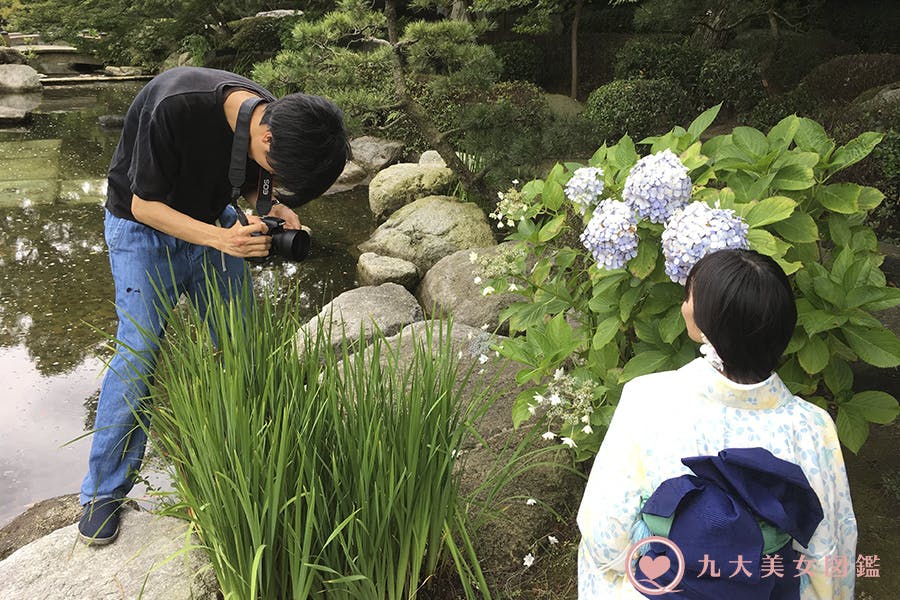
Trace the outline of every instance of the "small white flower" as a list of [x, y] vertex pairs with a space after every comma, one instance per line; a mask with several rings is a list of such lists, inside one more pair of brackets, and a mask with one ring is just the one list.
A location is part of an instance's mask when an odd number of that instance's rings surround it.
[[545, 399], [541, 394], [537, 393], [536, 393], [533, 398], [538, 405], [542, 404], [545, 400]]
[[469, 259], [471, 263], [473, 263], [477, 262], [478, 256], [479, 255], [475, 252], [470, 252], [469, 255]]
[[513, 185], [517, 185], [519, 184], [519, 180], [517, 179], [513, 179], [512, 182]]
[[496, 350], [495, 349], [494, 355], [495, 353], [495, 357], [499, 358], [500, 356], [500, 352]]
[[504, 224], [502, 221], [498, 221], [497, 226], [498, 229], [500, 229], [504, 228]]
[[523, 561], [523, 565], [527, 568], [531, 567], [533, 564], [535, 560], [534, 556], [530, 553], [529, 553], [524, 557]]
[[486, 331], [489, 327], [490, 326], [486, 323], [484, 323], [480, 328], [481, 330]]
[[473, 281], [474, 281], [475, 284], [480, 284], [482, 283], [482, 279], [480, 276], [476, 276]]
[[492, 286], [488, 286], [483, 289], [482, 294], [483, 296], [487, 296], [494, 293], [496, 290]]
[[529, 498], [524, 502], [529, 506], [533, 506], [537, 504], [537, 501], [533, 498]]
[[461, 351], [460, 350], [457, 354], [457, 358], [460, 359], [464, 358], [463, 357], [463, 352]]
[[481, 368], [478, 372], [479, 375], [483, 375], [485, 373], [485, 369]]
[[565, 445], [571, 448], [576, 448], [577, 446], [575, 442], [572, 438], [567, 437], [563, 437], [562, 439], [561, 437], [561, 442]]
[[588, 414], [581, 416], [581, 422], [587, 424], [590, 422], [590, 415]]
[[560, 542], [559, 541], [557, 537], [551, 535], [549, 536], [548, 537], [548, 542], [552, 545], [556, 545]]
[[509, 292], [514, 292], [519, 290], [521, 289], [518, 285], [514, 283], [510, 283], [508, 287]]
[[552, 406], [557, 406], [562, 403], [562, 401], [559, 395], [555, 393], [549, 397], [549, 401]]
[[582, 429], [583, 433], [588, 434], [594, 433], [592, 427], [588, 424], [589, 425], [585, 425]]
[[563, 377], [564, 375], [564, 370], [561, 368], [559, 368], [555, 370], [553, 377], [553, 379], [557, 381]]
[[515, 225], [515, 222], [511, 219], [507, 219], [507, 223], [506, 221], [507, 226], [512, 227], [516, 226]]
[[529, 405], [528, 408], [528, 412], [532, 415], [534, 415], [536, 412], [536, 406], [534, 405]]
[[488, 355], [481, 353], [478, 359], [480, 364], [485, 364], [488, 360]]
[[556, 438], [556, 434], [551, 431], [548, 430], [548, 431], [541, 435], [544, 440], [552, 440]]

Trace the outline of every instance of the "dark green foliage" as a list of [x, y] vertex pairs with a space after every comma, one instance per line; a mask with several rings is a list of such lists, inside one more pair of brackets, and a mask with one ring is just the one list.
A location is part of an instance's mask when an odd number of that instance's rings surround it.
[[268, 17], [252, 17], [240, 20], [233, 24], [234, 34], [227, 42], [227, 47], [234, 50], [233, 64], [230, 70], [245, 75], [249, 75], [255, 63], [263, 61], [275, 55], [281, 49], [283, 40], [289, 36], [294, 25], [303, 17], [276, 18]]
[[804, 33], [798, 33], [787, 31], [781, 33], [772, 64], [765, 74], [771, 85], [775, 89], [787, 89], [804, 77], [818, 65], [835, 56], [856, 52], [855, 44], [838, 39], [828, 32], [821, 30], [815, 30]]
[[598, 142], [605, 140], [611, 141], [617, 139], [626, 133], [634, 139], [639, 140], [648, 135], [660, 133], [667, 128], [667, 123], [684, 121], [688, 108], [687, 95], [677, 81], [670, 79], [624, 79], [614, 81], [595, 90], [588, 99], [585, 116], [597, 128]]
[[545, 157], [542, 135], [544, 128], [549, 125], [550, 117], [549, 107], [540, 89], [528, 82], [501, 82], [488, 89], [478, 101], [461, 106], [459, 110], [458, 126], [464, 132], [459, 145], [462, 150], [482, 157], [496, 168], [509, 171], [517, 166], [535, 164]]
[[521, 39], [500, 42], [493, 44], [492, 48], [502, 64], [501, 79], [505, 81], [526, 81], [540, 85], [544, 82], [544, 59], [545, 53], [541, 44], [534, 39], [529, 40]]
[[843, 143], [852, 139], [864, 131], [872, 130], [885, 132], [885, 137], [869, 156], [840, 174], [840, 180], [858, 183], [876, 188], [886, 194], [883, 202], [869, 214], [868, 221], [880, 240], [900, 243], [900, 102], [878, 99], [886, 96], [885, 92], [898, 89], [898, 85], [894, 84], [863, 95], [860, 100], [848, 106], [838, 106], [825, 114], [826, 125], [831, 129], [837, 141]]
[[759, 66], [746, 51], [737, 49], [713, 52], [704, 60], [699, 77], [698, 92], [704, 96], [704, 104], [710, 106], [720, 103], [728, 110], [743, 112], [755, 106], [765, 95]]
[[870, 53], [879, 53], [883, 52], [900, 53], [900, 35], [898, 35], [898, 23], [900, 23], [900, 3], [892, 0], [857, 1], [832, 0], [815, 13], [815, 17], [821, 27], [832, 32], [841, 39], [852, 41], [859, 46], [859, 50]]
[[812, 97], [805, 85], [801, 83], [795, 89], [783, 94], [766, 98], [761, 101], [747, 113], [741, 116], [739, 121], [747, 125], [758, 128], [768, 128], [773, 126], [787, 115], [795, 114], [802, 117], [815, 117], [819, 114], [820, 103]]
[[812, 97], [828, 102], [841, 101], [849, 102], [867, 90], [900, 80], [900, 55], [890, 54], [855, 54], [836, 57], [816, 67], [803, 79]]
[[668, 78], [678, 81], [683, 89], [690, 90], [697, 85], [706, 51], [685, 41], [674, 41], [670, 38], [655, 36], [638, 36], [625, 43], [616, 54], [615, 63], [615, 75], [617, 79], [639, 78], [650, 79], [659, 79]]

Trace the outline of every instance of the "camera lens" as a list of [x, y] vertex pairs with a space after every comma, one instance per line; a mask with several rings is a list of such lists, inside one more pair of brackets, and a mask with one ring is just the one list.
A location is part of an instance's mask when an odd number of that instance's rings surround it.
[[309, 233], [303, 229], [297, 230], [283, 230], [272, 234], [272, 252], [280, 256], [289, 260], [298, 261], [303, 260], [309, 253], [311, 238]]

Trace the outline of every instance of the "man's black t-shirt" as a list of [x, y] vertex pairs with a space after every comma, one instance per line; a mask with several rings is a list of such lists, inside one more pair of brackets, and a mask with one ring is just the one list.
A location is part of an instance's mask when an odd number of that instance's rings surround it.
[[[161, 201], [180, 212], [207, 223], [213, 223], [230, 200], [231, 188], [228, 178], [233, 133], [225, 117], [223, 106], [227, 93], [236, 88], [245, 89], [270, 101], [275, 100], [271, 93], [248, 79], [229, 72], [205, 68], [179, 67], [165, 72], [151, 80], [138, 94], [127, 112], [122, 134], [110, 164], [107, 209], [117, 217], [135, 220], [131, 212], [132, 194], [149, 201]], [[259, 166], [248, 157], [245, 188], [254, 188], [258, 178]]]

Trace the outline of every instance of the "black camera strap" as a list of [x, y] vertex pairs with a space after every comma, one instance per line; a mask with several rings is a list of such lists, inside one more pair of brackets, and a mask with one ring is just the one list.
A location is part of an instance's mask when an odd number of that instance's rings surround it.
[[[253, 112], [258, 105], [266, 100], [262, 98], [249, 98], [241, 104], [236, 121], [229, 171], [229, 181], [232, 187], [232, 196], [231, 201], [236, 210], [239, 222], [243, 225], [248, 225], [246, 217], [237, 202], [241, 194], [241, 190], [246, 178], [246, 167], [250, 138], [250, 120]], [[260, 177], [258, 186], [257, 211], [261, 216], [267, 215], [270, 211], [273, 204], [272, 197], [272, 176], [260, 166]]]

